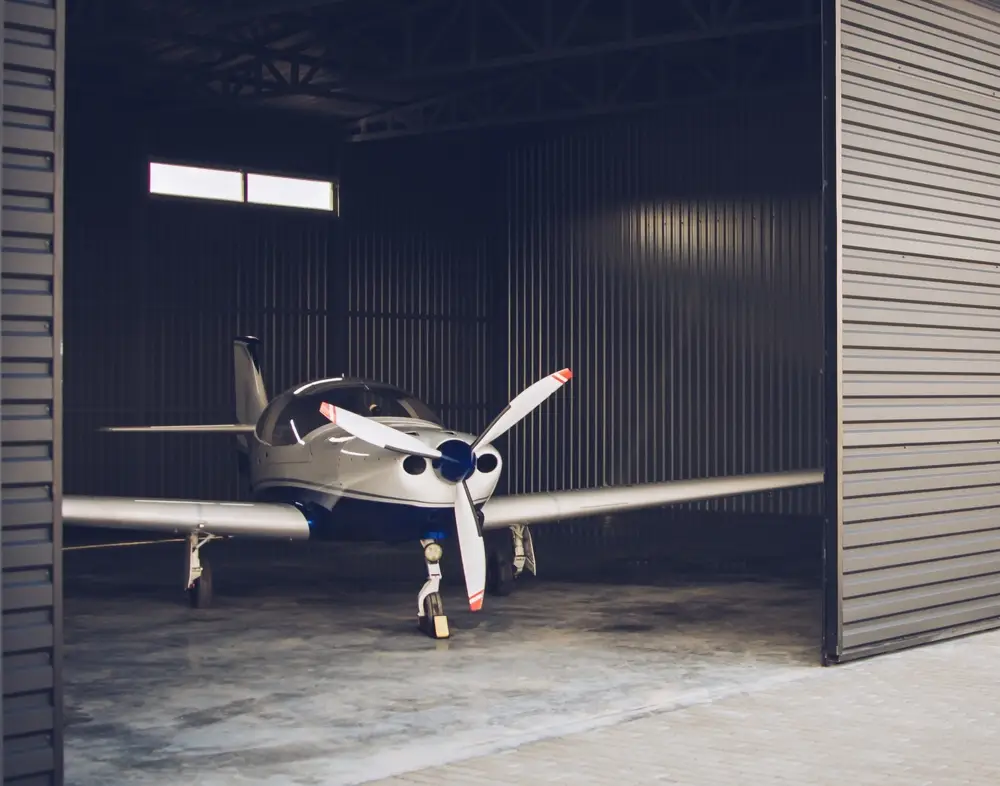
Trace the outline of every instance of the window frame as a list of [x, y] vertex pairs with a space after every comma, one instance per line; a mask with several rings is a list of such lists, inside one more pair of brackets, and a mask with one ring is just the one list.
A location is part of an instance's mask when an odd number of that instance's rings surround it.
[[[147, 161], [146, 174], [146, 197], [156, 200], [202, 202], [213, 204], [241, 205], [247, 208], [293, 211], [300, 213], [309, 213], [332, 216], [336, 218], [340, 216], [340, 186], [339, 179], [335, 177], [310, 176], [262, 169], [251, 169], [244, 167], [228, 167], [224, 164], [210, 165], [200, 162], [150, 156]], [[196, 169], [212, 172], [240, 175], [242, 197], [240, 200], [180, 193], [168, 193], [153, 191], [153, 169], [155, 165]], [[331, 208], [283, 202], [277, 203], [249, 199], [249, 180], [251, 176], [303, 181], [328, 185], [330, 189]]]

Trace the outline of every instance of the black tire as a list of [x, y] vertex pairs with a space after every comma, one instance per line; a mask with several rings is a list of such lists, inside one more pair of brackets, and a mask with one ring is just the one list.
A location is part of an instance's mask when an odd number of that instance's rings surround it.
[[[444, 611], [443, 602], [439, 593], [434, 593], [424, 598], [423, 605], [424, 616], [418, 618], [418, 628], [425, 634], [432, 638], [439, 639], [435, 617], [444, 617]], [[446, 632], [443, 637], [448, 637]]]
[[192, 608], [202, 609], [211, 606], [213, 595], [213, 586], [211, 568], [209, 564], [203, 561], [201, 575], [188, 590], [189, 601]]
[[487, 567], [487, 590], [491, 595], [500, 596], [509, 596], [514, 588], [515, 580], [512, 562], [506, 555], [499, 551], [494, 550], [490, 554]]
[[425, 598], [424, 603], [424, 611], [427, 619], [431, 620], [435, 617], [444, 615], [443, 601], [439, 593], [432, 593]]

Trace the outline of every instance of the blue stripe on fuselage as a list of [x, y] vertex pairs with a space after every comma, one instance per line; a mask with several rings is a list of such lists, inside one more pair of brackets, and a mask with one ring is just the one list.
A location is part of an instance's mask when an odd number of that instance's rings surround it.
[[339, 496], [301, 487], [281, 486], [263, 489], [254, 495], [256, 501], [292, 504], [302, 510], [309, 522], [311, 539], [327, 541], [380, 542], [392, 543], [418, 540], [430, 537], [441, 539], [455, 535], [454, 511], [452, 507], [420, 508], [399, 503], [371, 501]]

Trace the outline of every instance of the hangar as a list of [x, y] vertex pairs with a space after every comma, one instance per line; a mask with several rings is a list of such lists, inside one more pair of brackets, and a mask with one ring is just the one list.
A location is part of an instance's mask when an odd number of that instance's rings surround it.
[[[1000, 614], [997, 526], [996, 256], [1000, 247], [1000, 8], [995, 2], [911, 0], [608, 2], [265, 0], [223, 4], [4, 0], [3, 8], [2, 327], [2, 608], [4, 782], [62, 783], [64, 735], [64, 493], [235, 498], [240, 492], [232, 447], [205, 437], [93, 435], [109, 421], [217, 421], [231, 408], [230, 343], [235, 332], [259, 331], [274, 390], [339, 370], [390, 380], [416, 390], [459, 428], [478, 429], [540, 370], [572, 356], [575, 392], [508, 437], [505, 491], [520, 492], [823, 467], [824, 486], [715, 501], [617, 523], [567, 522], [537, 536], [551, 572], [574, 578], [600, 569], [587, 554], [614, 554], [632, 566], [672, 559], [815, 561], [822, 597], [815, 648], [829, 664], [996, 627]], [[150, 164], [238, 172], [240, 193], [208, 200], [150, 193]], [[331, 183], [324, 208], [295, 208], [248, 185], [270, 175]], [[360, 559], [341, 570], [391, 576], [406, 560]]]

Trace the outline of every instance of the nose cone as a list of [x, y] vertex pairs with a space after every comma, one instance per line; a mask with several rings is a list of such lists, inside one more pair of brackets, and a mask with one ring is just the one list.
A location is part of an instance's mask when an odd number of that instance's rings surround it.
[[444, 441], [436, 447], [442, 452], [442, 458], [435, 463], [442, 477], [451, 482], [457, 483], [470, 477], [476, 468], [476, 458], [473, 453], [469, 442], [456, 438]]

